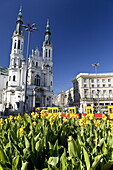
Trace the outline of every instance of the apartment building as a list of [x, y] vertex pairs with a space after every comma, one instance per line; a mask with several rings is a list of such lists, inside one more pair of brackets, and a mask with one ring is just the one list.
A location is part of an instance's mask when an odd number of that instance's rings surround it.
[[80, 73], [74, 78], [72, 82], [73, 82], [74, 98], [74, 105], [78, 106], [81, 109], [79, 110], [82, 114], [82, 112], [85, 112], [86, 107], [89, 106], [97, 107], [99, 102], [99, 106], [102, 107], [110, 105], [113, 105], [113, 73], [97, 73], [97, 77], [95, 73]]

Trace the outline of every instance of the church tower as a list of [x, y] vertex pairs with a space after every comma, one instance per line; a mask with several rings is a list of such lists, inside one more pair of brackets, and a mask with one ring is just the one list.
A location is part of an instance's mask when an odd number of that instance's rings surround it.
[[22, 9], [20, 8], [17, 19], [16, 23], [17, 25], [16, 24], [16, 29], [13, 34], [12, 39], [12, 48], [10, 56], [10, 60], [9, 73], [9, 79], [8, 86], [20, 86], [22, 81], [21, 78], [21, 72], [20, 68], [25, 62], [23, 56], [23, 50], [24, 38], [22, 28], [23, 21], [22, 20], [23, 16], [22, 15]]
[[51, 37], [50, 37], [51, 35], [49, 21], [49, 19], [47, 19], [47, 22], [45, 36], [45, 41], [43, 43], [43, 48], [42, 46], [43, 50], [43, 59], [45, 64], [44, 65], [47, 69], [48, 71], [45, 78], [46, 82], [46, 84], [45, 82], [46, 86], [50, 87], [50, 91], [53, 91], [53, 74], [52, 69], [53, 65], [52, 56], [53, 45], [52, 47]]
[[49, 19], [47, 19], [47, 23], [45, 35], [45, 40], [43, 44], [43, 59], [46, 61], [52, 61], [52, 50], [53, 46], [52, 48], [52, 43], [50, 38], [51, 34], [50, 30]]
[[12, 47], [10, 57], [9, 73], [8, 80], [8, 84], [5, 93], [4, 98], [4, 102], [5, 100], [6, 106], [4, 106], [12, 111], [17, 111], [15, 110], [21, 111], [22, 107], [23, 98], [24, 94], [23, 93], [25, 78], [26, 67], [25, 60], [23, 56], [23, 51], [24, 37], [22, 29], [23, 19], [22, 13], [22, 9], [20, 8], [17, 19], [16, 24], [16, 28], [13, 34], [12, 39]]

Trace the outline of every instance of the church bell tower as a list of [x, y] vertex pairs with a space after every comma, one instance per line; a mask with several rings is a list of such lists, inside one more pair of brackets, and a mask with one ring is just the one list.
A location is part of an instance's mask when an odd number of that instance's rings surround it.
[[22, 20], [23, 18], [22, 13], [22, 9], [20, 8], [17, 19], [16, 24], [16, 28], [13, 34], [12, 39], [12, 48], [10, 56], [10, 60], [9, 73], [9, 79], [8, 86], [20, 86], [21, 78], [20, 68], [21, 68], [23, 62], [25, 62], [25, 61], [23, 57], [23, 51], [24, 37], [22, 29], [23, 20]]

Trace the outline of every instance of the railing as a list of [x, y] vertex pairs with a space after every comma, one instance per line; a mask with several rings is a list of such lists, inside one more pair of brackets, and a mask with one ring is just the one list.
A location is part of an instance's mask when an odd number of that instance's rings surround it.
[[[113, 101], [113, 97], [99, 97], [99, 101]], [[93, 101], [97, 101], [98, 100], [97, 96], [96, 98], [90, 97], [83, 97], [85, 98], [81, 98], [81, 100], [85, 100], [86, 102], [86, 100], [91, 101], [92, 100]]]

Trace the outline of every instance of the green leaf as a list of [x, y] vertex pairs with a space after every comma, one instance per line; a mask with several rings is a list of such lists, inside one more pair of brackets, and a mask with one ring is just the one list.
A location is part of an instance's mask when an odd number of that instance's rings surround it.
[[17, 170], [17, 168], [19, 161], [19, 156], [15, 157], [14, 157], [12, 161], [12, 170]]
[[41, 143], [40, 139], [39, 141], [36, 142], [35, 148], [37, 152], [39, 152]]
[[21, 170], [27, 170], [28, 164], [28, 162], [23, 163], [22, 161], [22, 165]]
[[2, 151], [4, 150], [0, 148], [0, 160], [4, 162], [8, 162], [8, 159], [4, 151]]
[[86, 165], [87, 169], [88, 170], [90, 169], [90, 161], [89, 156], [85, 148], [83, 146], [82, 149], [83, 147], [83, 152]]
[[13, 140], [17, 142], [19, 142], [19, 140], [16, 135], [12, 130], [11, 132], [10, 132]]
[[25, 141], [25, 145], [28, 150], [30, 147], [30, 143], [26, 136], [24, 136]]
[[43, 150], [44, 146], [44, 139], [43, 138], [41, 139], [40, 140], [36, 142], [35, 148], [37, 152], [37, 155], [38, 157]]
[[48, 161], [48, 164], [54, 166], [56, 166], [59, 160], [59, 158], [57, 157], [50, 157]]
[[66, 156], [66, 149], [64, 147], [64, 152], [61, 157], [60, 160], [60, 169], [65, 170], [66, 168], [67, 157]]
[[0, 166], [0, 170], [3, 170], [2, 166]]
[[99, 142], [98, 146], [101, 147], [105, 140], [103, 137]]
[[33, 137], [32, 136], [31, 143], [31, 147], [33, 153], [35, 150], [35, 142]]
[[54, 152], [54, 157], [58, 156], [58, 149], [59, 151], [58, 143], [58, 139], [57, 139], [53, 148]]
[[40, 133], [33, 139], [36, 141], [37, 141], [40, 135]]
[[48, 141], [49, 145], [49, 150], [53, 149], [53, 144], [52, 146], [51, 142]]
[[100, 155], [96, 156], [92, 165], [91, 169], [94, 169], [95, 170], [103, 156], [104, 155]]
[[80, 148], [78, 142], [77, 144], [77, 139], [75, 143], [75, 141], [72, 137], [72, 139], [69, 143], [68, 141], [68, 148], [69, 156], [75, 157], [79, 157], [80, 155]]
[[104, 142], [102, 149], [104, 155], [107, 155], [108, 153], [108, 151], [107, 144]]

